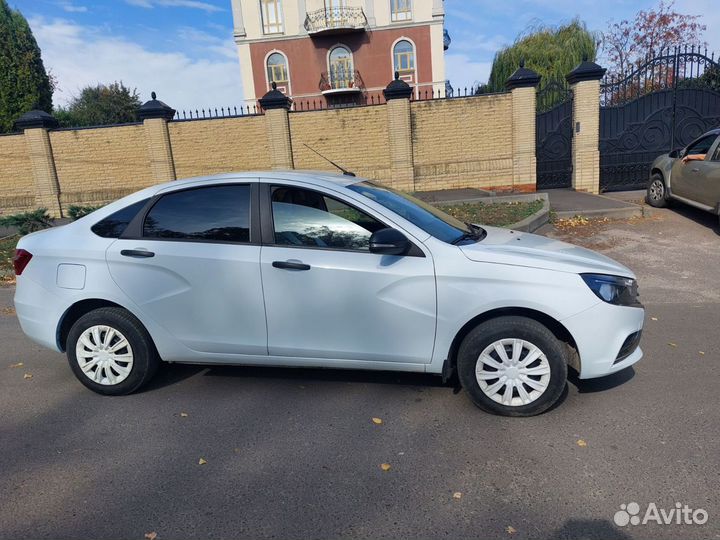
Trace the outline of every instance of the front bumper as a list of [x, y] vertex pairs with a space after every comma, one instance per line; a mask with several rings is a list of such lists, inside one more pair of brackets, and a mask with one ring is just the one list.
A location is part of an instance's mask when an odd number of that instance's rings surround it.
[[[633, 340], [632, 335], [642, 331], [644, 322], [644, 309], [639, 307], [624, 307], [601, 302], [586, 311], [561, 321], [571, 334], [575, 340], [580, 358], [580, 379], [587, 379], [601, 377], [620, 371], [632, 365], [641, 359], [643, 354], [639, 344], [639, 339]], [[634, 342], [629, 348], [623, 349], [629, 339]]]

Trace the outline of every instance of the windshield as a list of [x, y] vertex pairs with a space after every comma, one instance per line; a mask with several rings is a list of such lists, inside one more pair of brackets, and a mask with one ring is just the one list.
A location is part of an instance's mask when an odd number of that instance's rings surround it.
[[346, 187], [370, 199], [396, 213], [434, 237], [447, 243], [455, 243], [464, 239], [478, 239], [482, 236], [477, 229], [406, 193], [401, 192], [374, 182], [364, 181]]

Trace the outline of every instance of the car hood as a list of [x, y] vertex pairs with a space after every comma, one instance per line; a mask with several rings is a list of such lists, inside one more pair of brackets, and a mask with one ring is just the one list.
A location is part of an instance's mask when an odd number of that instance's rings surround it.
[[464, 245], [460, 247], [465, 256], [472, 261], [499, 264], [505, 264], [574, 273], [600, 273], [635, 278], [633, 272], [623, 265], [597, 252], [560, 241], [537, 235], [493, 227], [483, 227], [487, 232], [486, 238], [473, 244]]

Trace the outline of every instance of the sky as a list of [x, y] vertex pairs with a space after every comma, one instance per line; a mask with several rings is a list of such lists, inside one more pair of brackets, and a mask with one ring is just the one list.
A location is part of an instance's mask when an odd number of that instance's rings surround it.
[[[8, 0], [11, 7], [19, 9], [29, 21], [41, 49], [45, 65], [58, 81], [53, 103], [63, 106], [85, 86], [122, 80], [126, 86], [137, 89], [144, 102], [154, 90], [160, 99], [177, 109], [242, 105], [244, 99], [238, 59], [232, 37], [232, 19], [230, 0]], [[649, 0], [445, 0], [446, 26], [452, 36], [452, 44], [446, 55], [447, 77], [456, 88], [487, 81], [495, 51], [513, 42], [519, 34], [536, 25], [558, 25], [579, 16], [592, 31], [603, 31], [609, 21], [631, 18], [637, 10], [652, 7], [657, 2]], [[720, 52], [720, 13], [714, 0], [676, 0], [677, 11], [703, 15], [708, 29], [704, 38], [714, 50]]]

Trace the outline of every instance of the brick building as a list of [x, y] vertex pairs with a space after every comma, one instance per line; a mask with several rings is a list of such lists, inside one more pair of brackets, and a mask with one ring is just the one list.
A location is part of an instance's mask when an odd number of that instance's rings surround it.
[[449, 45], [449, 36], [444, 29], [444, 0], [232, 0], [235, 39], [238, 49], [245, 96], [248, 101], [254, 101], [266, 93], [274, 81], [278, 88], [298, 102], [319, 102], [329, 107], [347, 104], [368, 102], [368, 95], [377, 96], [398, 71], [402, 79], [414, 86], [417, 93], [428, 91], [443, 92], [446, 86], [444, 51]]

